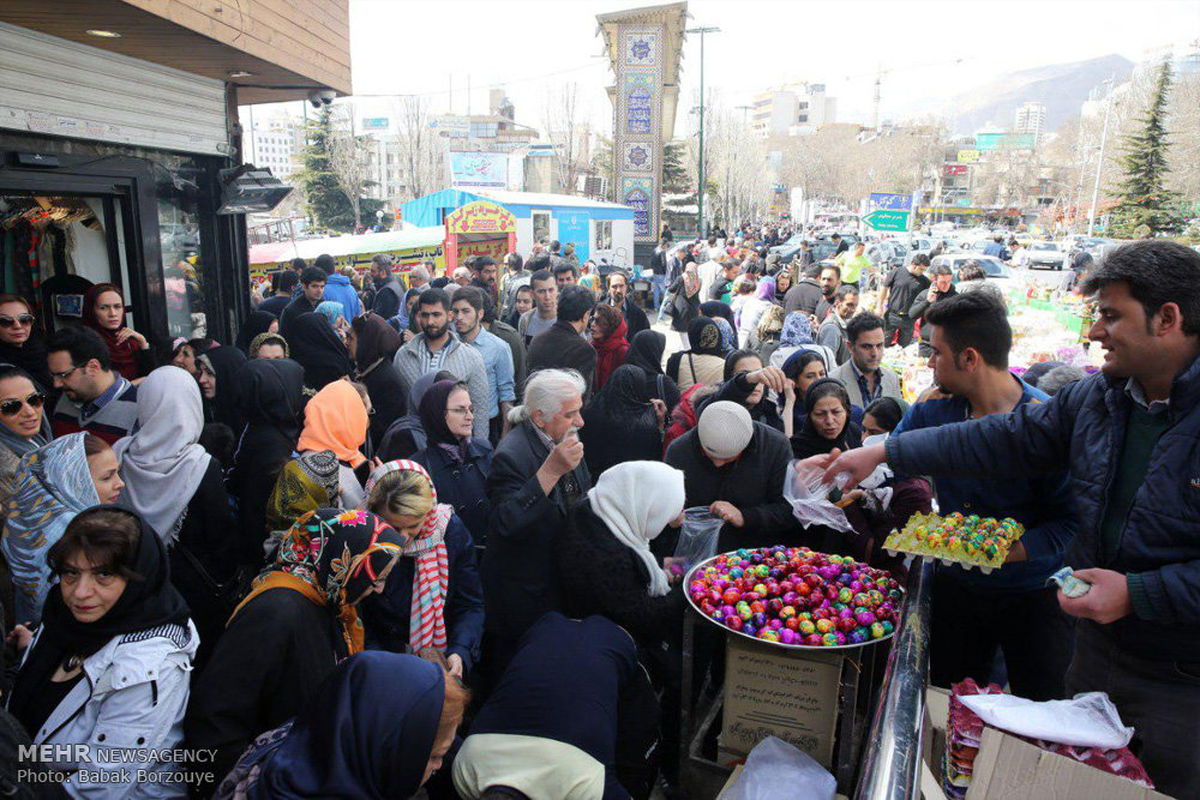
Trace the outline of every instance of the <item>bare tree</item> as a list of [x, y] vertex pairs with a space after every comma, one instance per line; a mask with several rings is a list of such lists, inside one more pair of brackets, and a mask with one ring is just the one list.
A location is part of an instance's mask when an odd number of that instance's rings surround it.
[[361, 199], [366, 189], [375, 182], [371, 180], [367, 137], [355, 136], [352, 131], [353, 107], [344, 106], [340, 118], [336, 118], [331, 126], [329, 144], [330, 168], [340, 190], [350, 203], [354, 214], [356, 228], [361, 226]]
[[446, 187], [446, 175], [445, 152], [441, 138], [431, 126], [431, 117], [426, 100], [416, 96], [407, 96], [400, 99], [397, 116], [398, 122], [397, 149], [403, 181], [411, 197], [420, 197]]
[[585, 126], [579, 123], [581, 113], [578, 96], [578, 84], [573, 82], [549, 91], [545, 112], [545, 126], [546, 134], [554, 148], [557, 177], [564, 193], [575, 194], [579, 176], [586, 167], [585, 149], [587, 132]]

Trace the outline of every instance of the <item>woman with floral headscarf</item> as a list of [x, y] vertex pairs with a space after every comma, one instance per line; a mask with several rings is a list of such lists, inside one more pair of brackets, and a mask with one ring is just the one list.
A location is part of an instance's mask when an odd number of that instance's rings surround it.
[[246, 747], [258, 734], [280, 725], [306, 707], [319, 683], [344, 659], [364, 649], [364, 629], [356, 611], [359, 601], [382, 590], [402, 554], [403, 538], [382, 519], [368, 512], [324, 509], [301, 516], [283, 537], [274, 565], [255, 580], [251, 591], [234, 611], [205, 671], [193, 686], [184, 735], [191, 747], [216, 751], [210, 768], [217, 779], [228, 773]]
[[450, 673], [461, 680], [479, 657], [484, 618], [483, 594], [471, 534], [449, 505], [438, 503], [436, 489], [427, 471], [415, 461], [397, 460], [376, 468], [368, 482], [366, 508], [392, 525], [403, 541], [403, 557], [377, 598], [370, 598], [364, 607], [371, 648], [410, 653], [444, 664]]

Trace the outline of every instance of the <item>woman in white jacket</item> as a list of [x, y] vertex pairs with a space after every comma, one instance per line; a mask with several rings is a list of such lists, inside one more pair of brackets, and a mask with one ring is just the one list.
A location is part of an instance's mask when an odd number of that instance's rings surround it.
[[186, 605], [169, 580], [167, 556], [160, 538], [133, 513], [111, 506], [98, 506], [77, 514], [46, 558], [58, 581], [46, 600], [40, 628], [35, 633], [17, 625], [11, 638], [24, 655], [7, 707], [27, 729], [35, 744], [72, 746], [52, 751], [58, 761], [48, 767], [64, 774], [63, 789], [75, 798], [165, 798], [186, 796], [186, 784], [178, 781], [181, 768], [168, 751], [181, 747], [183, 714], [188, 700], [191, 663], [199, 641]]

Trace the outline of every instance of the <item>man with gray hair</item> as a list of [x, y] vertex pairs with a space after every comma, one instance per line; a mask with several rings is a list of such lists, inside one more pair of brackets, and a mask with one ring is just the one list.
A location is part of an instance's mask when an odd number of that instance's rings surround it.
[[591, 489], [591, 479], [583, 455], [583, 446], [575, 432], [584, 425], [581, 413], [587, 382], [575, 370], [545, 369], [533, 373], [526, 383], [523, 405], [512, 407], [507, 418], [511, 427], [494, 452], [486, 489], [493, 510], [481, 571], [487, 608], [485, 658], [491, 675], [497, 677], [514, 653], [521, 635], [544, 613], [560, 609], [561, 601], [554, 576], [556, 536], [565, 524], [570, 507]]
[[412, 268], [409, 273], [409, 282], [410, 288], [419, 292], [423, 292], [430, 288], [430, 282], [435, 270], [433, 262], [423, 262], [422, 264]]

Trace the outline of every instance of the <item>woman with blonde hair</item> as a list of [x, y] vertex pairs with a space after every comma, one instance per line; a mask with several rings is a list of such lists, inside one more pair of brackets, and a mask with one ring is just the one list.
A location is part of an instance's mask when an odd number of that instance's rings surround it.
[[450, 505], [439, 504], [433, 481], [423, 466], [414, 461], [396, 460], [375, 469], [367, 483], [365, 508], [391, 525], [403, 539], [402, 556], [379, 595], [368, 599], [363, 606], [370, 648], [400, 652], [410, 652], [443, 665], [454, 677], [463, 678], [478, 659], [484, 619], [483, 594], [471, 534]]

